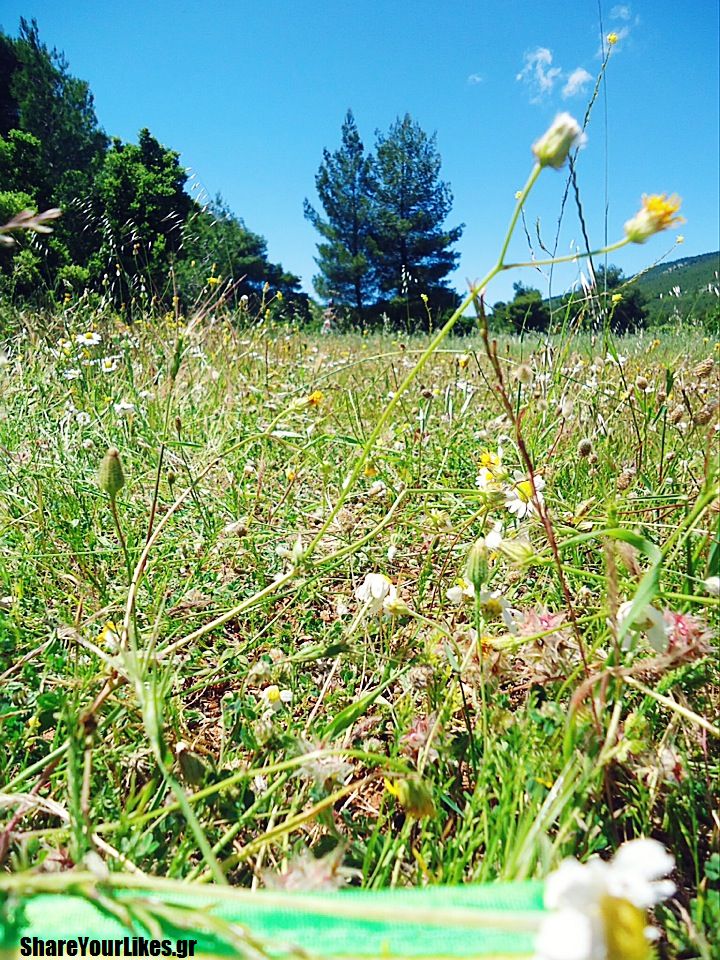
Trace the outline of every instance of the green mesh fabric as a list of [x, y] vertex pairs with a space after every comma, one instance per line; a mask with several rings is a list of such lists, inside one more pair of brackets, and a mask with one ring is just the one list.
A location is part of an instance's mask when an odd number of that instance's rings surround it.
[[[355, 891], [302, 895], [302, 904], [279, 907], [265, 902], [263, 891], [241, 903], [214, 897], [210, 888], [206, 896], [169, 897], [148, 890], [141, 893], [117, 892], [115, 896], [120, 905], [141, 897], [146, 904], [165, 902], [209, 910], [214, 915], [238, 925], [270, 949], [272, 957], [312, 956], [326, 958], [402, 957], [449, 958], [459, 957], [506, 958], [532, 955], [533, 946], [532, 928], [541, 917], [543, 884], [526, 883], [379, 891]], [[0, 945], [6, 957], [22, 936], [59, 937], [121, 938], [131, 933], [125, 924], [84, 897], [61, 894], [44, 894], [30, 898], [13, 911], [15, 923], [0, 930]], [[163, 935], [172, 938], [197, 937], [196, 956], [228, 956], [237, 954], [216, 936], [164, 926]], [[448, 922], [447, 911], [468, 911], [459, 923]], [[131, 934], [151, 935], [146, 927], [136, 921]], [[362, 919], [365, 911], [386, 913], [382, 919]], [[341, 915], [350, 904], [354, 916]], [[393, 920], [393, 912], [406, 915]]]

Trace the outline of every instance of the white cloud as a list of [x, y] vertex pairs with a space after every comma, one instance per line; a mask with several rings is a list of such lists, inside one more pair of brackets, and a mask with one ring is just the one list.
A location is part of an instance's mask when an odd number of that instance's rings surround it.
[[552, 91], [555, 84], [563, 72], [561, 68], [552, 66], [553, 56], [549, 48], [539, 47], [534, 51], [524, 55], [525, 64], [521, 72], [516, 75], [517, 80], [526, 83], [531, 92], [531, 102], [535, 103], [541, 100]]
[[618, 4], [611, 9], [610, 14], [610, 19], [617, 19], [627, 21], [631, 19], [631, 10], [630, 6], [622, 4]]
[[583, 68], [578, 67], [568, 75], [564, 86], [562, 90], [562, 95], [563, 99], [567, 99], [583, 92], [588, 83], [592, 81], [593, 78], [591, 74]]
[[471, 73], [467, 78], [467, 83], [472, 85], [476, 85], [481, 83], [484, 81], [484, 77], [477, 73]]

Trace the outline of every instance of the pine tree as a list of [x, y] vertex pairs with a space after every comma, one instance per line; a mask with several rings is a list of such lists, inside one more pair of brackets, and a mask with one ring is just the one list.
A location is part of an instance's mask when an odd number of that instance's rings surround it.
[[407, 113], [402, 120], [398, 119], [385, 136], [378, 134], [375, 165], [377, 180], [375, 195], [376, 212], [374, 232], [374, 273], [380, 292], [386, 296], [414, 300], [424, 293], [431, 305], [446, 307], [456, 298], [443, 280], [456, 265], [459, 255], [449, 248], [460, 238], [464, 224], [447, 230], [443, 225], [452, 205], [452, 194], [448, 184], [439, 179], [441, 159], [437, 150], [435, 134], [430, 138]]
[[317, 193], [325, 213], [325, 220], [306, 199], [304, 206], [305, 216], [319, 232], [324, 240], [318, 246], [318, 256], [316, 260], [321, 273], [312, 280], [320, 297], [334, 300], [338, 305], [349, 306], [360, 316], [368, 302], [374, 299], [375, 289], [371, 259], [370, 239], [373, 229], [375, 184], [372, 159], [365, 153], [352, 112], [348, 110], [342, 129], [342, 146], [331, 154], [326, 148], [315, 181]]

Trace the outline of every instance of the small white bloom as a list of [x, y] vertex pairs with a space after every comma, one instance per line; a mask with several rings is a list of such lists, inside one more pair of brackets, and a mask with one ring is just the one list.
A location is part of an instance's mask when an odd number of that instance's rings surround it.
[[131, 402], [124, 399], [114, 404], [114, 408], [115, 412], [119, 417], [124, 418], [135, 412], [135, 405]]
[[91, 418], [89, 414], [83, 411], [76, 412], [76, 423], [81, 426], [85, 426], [91, 422]]
[[383, 606], [386, 600], [394, 601], [397, 596], [396, 588], [385, 574], [371, 573], [366, 575], [365, 579], [355, 592], [355, 598], [362, 603], [367, 605], [371, 614], [377, 613]]
[[620, 631], [628, 630], [622, 642], [622, 648], [626, 650], [631, 648], [633, 644], [632, 632], [640, 632], [645, 634], [651, 646], [659, 653], [666, 652], [668, 647], [668, 626], [661, 611], [651, 605], [647, 606], [636, 615], [632, 622], [628, 624], [628, 620], [633, 601], [626, 601], [619, 606], [617, 613], [617, 623]]
[[[535, 960], [620, 960], [648, 955], [647, 944], [657, 936], [657, 931], [647, 926], [644, 911], [672, 895], [675, 890], [675, 884], [663, 877], [674, 868], [674, 859], [657, 840], [639, 839], [623, 844], [610, 862], [594, 858], [584, 865], [573, 859], [566, 859], [556, 871], [547, 878], [545, 889], [545, 905], [551, 912], [543, 921], [536, 940]], [[617, 953], [617, 942], [608, 935], [617, 922], [617, 907], [623, 903], [630, 912], [635, 907], [635, 914], [623, 930], [622, 959]]]
[[720, 576], [711, 576], [704, 580], [703, 584], [707, 593], [711, 596], [720, 596]]
[[114, 356], [110, 356], [99, 359], [99, 366], [102, 372], [109, 373], [116, 371], [118, 367], [118, 362], [119, 358]]
[[101, 342], [101, 337], [97, 332], [89, 331], [84, 333], [76, 335], [75, 339], [78, 344], [82, 346], [95, 346]]
[[[509, 512], [519, 519], [523, 519], [530, 514], [537, 512], [533, 497], [533, 483], [522, 474], [515, 473], [515, 483], [508, 493], [505, 505]], [[535, 475], [533, 479], [537, 502], [542, 505], [544, 501], [541, 491], [545, 488], [545, 483], [542, 477]]]
[[260, 695], [261, 700], [270, 711], [274, 713], [279, 711], [286, 705], [292, 701], [292, 692], [286, 689], [282, 691], [275, 683], [264, 688]]

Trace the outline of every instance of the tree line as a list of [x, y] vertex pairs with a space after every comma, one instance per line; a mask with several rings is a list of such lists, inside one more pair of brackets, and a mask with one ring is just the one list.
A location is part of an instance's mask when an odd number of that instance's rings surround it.
[[[271, 301], [284, 315], [308, 320], [311, 302], [301, 290], [299, 278], [268, 259], [266, 239], [247, 228], [220, 197], [201, 205], [188, 191], [188, 176], [176, 152], [165, 147], [145, 128], [133, 144], [105, 134], [98, 122], [89, 85], [71, 74], [64, 55], [41, 42], [36, 21], [21, 19], [17, 39], [0, 32], [0, 224], [24, 209], [63, 208], [51, 236], [24, 235], [10, 248], [0, 248], [0, 296], [15, 302], [71, 300], [77, 293], [104, 299], [127, 312], [197, 303], [212, 289], [214, 295], [251, 312]], [[342, 123], [340, 147], [324, 151], [315, 181], [319, 210], [306, 198], [303, 213], [319, 234], [314, 288], [336, 322], [369, 325], [380, 321], [408, 329], [428, 328], [457, 307], [460, 299], [447, 280], [460, 258], [455, 248], [465, 225], [447, 226], [453, 199], [449, 184], [441, 178], [441, 161], [435, 135], [429, 136], [409, 114], [399, 117], [384, 134], [377, 130], [373, 151], [366, 150], [351, 109]], [[495, 328], [544, 330], [567, 305], [567, 298], [548, 303], [537, 290], [519, 283], [513, 301], [496, 303], [491, 311]], [[621, 284], [622, 272], [612, 266], [599, 277], [617, 328], [626, 329], [643, 324], [645, 313], [641, 295], [633, 289], [611, 299], [609, 293]]]
[[222, 286], [222, 296], [238, 304], [257, 304], [282, 294], [283, 311], [308, 316], [308, 297], [300, 291], [300, 279], [268, 259], [266, 239], [248, 229], [220, 198], [201, 204], [187, 192], [188, 174], [179, 162], [179, 154], [161, 145], [148, 129], [141, 130], [136, 144], [108, 137], [99, 126], [89, 85], [71, 75], [64, 55], [41, 42], [36, 21], [21, 19], [17, 39], [0, 32], [0, 222], [4, 223], [21, 210], [60, 207], [64, 212], [51, 237], [19, 236], [15, 245], [0, 252], [0, 294], [15, 301], [62, 300], [87, 290], [127, 311], [152, 305], [171, 307], [174, 297], [186, 304], [197, 301], [209, 287]]
[[368, 319], [384, 314], [392, 320], [405, 319], [408, 315], [418, 318], [455, 309], [459, 301], [456, 293], [447, 285], [447, 275], [456, 267], [459, 254], [451, 249], [461, 236], [464, 224], [450, 228], [444, 226], [453, 202], [449, 185], [440, 178], [441, 160], [434, 135], [429, 137], [408, 113], [394, 122], [386, 134], [377, 133], [374, 153], [366, 152], [353, 115], [349, 110], [342, 127], [342, 145], [333, 153], [326, 149], [314, 183], [324, 216], [305, 200], [305, 215], [321, 236], [316, 261], [320, 271], [313, 281], [319, 295], [351, 311], [355, 319]]

